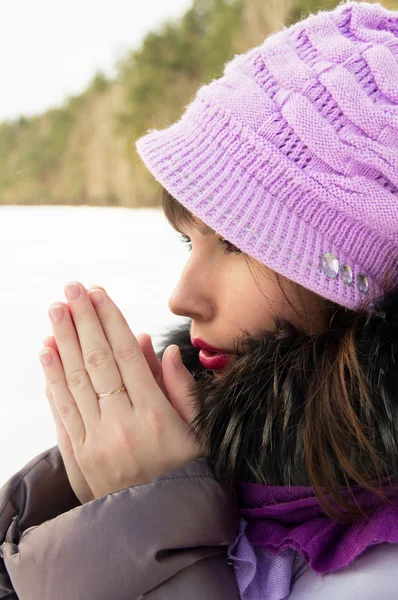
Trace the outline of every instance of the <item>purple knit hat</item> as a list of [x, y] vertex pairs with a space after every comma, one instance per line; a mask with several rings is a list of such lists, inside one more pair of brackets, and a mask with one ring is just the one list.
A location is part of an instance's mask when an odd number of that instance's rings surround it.
[[388, 10], [379, 4], [347, 2], [330, 11], [322, 11], [270, 36], [259, 46], [233, 58], [226, 66], [222, 77], [201, 87], [179, 121], [163, 130], [151, 130], [136, 142], [138, 153], [155, 178], [186, 208], [241, 250], [277, 272], [319, 294], [349, 308], [357, 308], [364, 299], [372, 300], [383, 293], [383, 284], [387, 275], [389, 288], [398, 284], [398, 11]]

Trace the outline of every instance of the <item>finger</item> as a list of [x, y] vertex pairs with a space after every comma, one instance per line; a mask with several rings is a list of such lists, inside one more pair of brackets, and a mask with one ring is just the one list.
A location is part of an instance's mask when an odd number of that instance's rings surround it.
[[44, 364], [43, 351], [40, 352], [40, 362], [42, 366], [46, 380], [46, 384], [49, 388], [49, 400], [55, 422], [62, 436], [64, 436], [63, 428], [65, 429], [70, 438], [72, 443], [84, 440], [85, 434], [85, 427], [80, 412], [68, 387], [62, 365], [56, 352], [49, 348], [45, 348], [45, 355], [50, 356], [51, 360], [50, 364]]
[[[171, 404], [181, 417], [188, 425], [192, 424], [198, 411], [196, 389], [197, 385], [195, 379], [180, 359], [181, 354], [177, 345], [172, 345], [167, 347], [163, 355], [162, 366], [165, 384], [169, 393]], [[194, 443], [195, 452], [199, 452], [198, 456], [209, 456], [209, 449], [205, 443], [196, 436], [193, 427], [189, 430], [194, 434], [192, 439]]]
[[177, 411], [185, 422], [191, 424], [195, 416], [197, 411], [195, 399], [196, 399], [195, 389], [197, 384], [194, 378], [185, 366], [180, 358], [181, 356], [179, 348], [175, 344], [167, 347], [163, 355], [162, 365], [164, 382], [169, 394], [170, 400], [173, 406]]
[[56, 427], [57, 441], [60, 448], [62, 454], [65, 453], [68, 457], [73, 451], [73, 447], [68, 433], [63, 422], [55, 405], [54, 399], [51, 390], [50, 385], [46, 379], [46, 395], [49, 402], [50, 407], [52, 414]]
[[54, 336], [48, 336], [50, 337], [46, 337], [43, 341], [43, 346], [51, 348], [59, 355], [59, 350], [55, 339]]
[[142, 333], [137, 336], [137, 341], [139, 342], [141, 349], [155, 379], [158, 385], [167, 398], [168, 397], [168, 393], [163, 380], [163, 374], [161, 362], [155, 352], [152, 342], [151, 336], [147, 333]]
[[[110, 346], [122, 379], [126, 387], [133, 406], [143, 406], [148, 403], [156, 401], [155, 397], [159, 397], [159, 388], [137, 340], [120, 310], [108, 295], [102, 291], [98, 290], [89, 292], [103, 330]], [[102, 303], [98, 304], [95, 299], [98, 294], [102, 298]]]
[[[46, 347], [50, 347], [54, 349], [58, 354], [60, 357], [59, 349], [56, 341], [54, 336], [47, 336], [43, 341], [43, 346]], [[65, 310], [67, 310], [70, 317], [70, 313], [69, 306], [65, 304]], [[71, 319], [73, 327], [74, 327], [74, 325], [72, 319]]]
[[[68, 305], [61, 303], [55, 303], [49, 307], [49, 314], [52, 325], [54, 336], [59, 352], [59, 361], [62, 365], [63, 375], [66, 381], [70, 391], [70, 396], [73, 400], [73, 404], [79, 409], [83, 421], [88, 424], [98, 421], [100, 417], [100, 410], [97, 397], [94, 390], [88, 373], [85, 367], [80, 344]], [[51, 313], [55, 307], [58, 317]]]
[[70, 483], [75, 494], [82, 503], [94, 499], [94, 497], [84, 476], [77, 462], [72, 443], [56, 407], [54, 401], [49, 384], [46, 379], [46, 394], [56, 426], [57, 442], [63, 461], [66, 472]]
[[[105, 393], [119, 388], [124, 384], [116, 362], [114, 354], [106, 336], [90, 297], [82, 284], [78, 282], [71, 282], [65, 286], [65, 294], [68, 298], [69, 306], [77, 334], [77, 343], [79, 344], [84, 367], [88, 374], [90, 383], [83, 390], [76, 389], [75, 398], [77, 403], [83, 414], [87, 410], [87, 414], [92, 414], [96, 410], [86, 405], [94, 403], [99, 411], [100, 405], [96, 394]], [[131, 409], [132, 405], [128, 393], [119, 393], [116, 400], [111, 396], [101, 399], [102, 406], [111, 405], [118, 410]], [[70, 365], [61, 355], [67, 379]], [[75, 342], [71, 333], [70, 351], [74, 351]], [[76, 290], [76, 296], [70, 294], [72, 290]]]
[[54, 421], [56, 425], [57, 433], [57, 437], [62, 437], [66, 435], [69, 438], [62, 420], [55, 405], [54, 400], [49, 383], [46, 378], [46, 396], [49, 402], [50, 407]]

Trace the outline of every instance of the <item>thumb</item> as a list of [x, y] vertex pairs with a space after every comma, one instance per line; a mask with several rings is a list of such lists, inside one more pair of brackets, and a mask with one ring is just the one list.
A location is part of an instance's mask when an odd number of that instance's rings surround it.
[[166, 351], [164, 352], [162, 361], [163, 377], [164, 384], [167, 390], [172, 405], [184, 421], [191, 424], [195, 416], [195, 407], [193, 406], [194, 398], [194, 390], [196, 386], [195, 379], [182, 362], [180, 351], [178, 345], [172, 345], [167, 347]]
[[151, 336], [147, 333], [141, 333], [136, 336], [137, 341], [138, 341], [145, 358], [158, 385], [164, 394], [167, 395], [167, 392], [164, 386], [161, 362], [157, 356], [153, 347]]

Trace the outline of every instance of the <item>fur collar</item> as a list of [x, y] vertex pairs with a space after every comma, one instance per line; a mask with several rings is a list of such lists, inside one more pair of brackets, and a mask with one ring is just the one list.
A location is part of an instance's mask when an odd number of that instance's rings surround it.
[[[202, 367], [198, 358], [199, 350], [192, 346], [190, 340], [190, 322], [170, 330], [163, 337], [161, 349], [157, 354], [161, 360], [166, 347], [174, 343], [179, 346], [183, 362], [195, 379], [196, 388], [192, 390], [192, 400], [197, 416], [192, 426], [197, 436], [208, 443], [210, 451], [209, 458], [217, 476], [232, 482], [237, 480], [258, 482], [270, 485], [310, 485], [304, 454], [303, 437], [306, 399], [316, 383], [326, 376], [322, 371], [323, 359], [327, 352], [337, 356], [342, 343], [353, 335], [358, 357], [358, 366], [365, 374], [370, 387], [375, 391], [370, 394], [373, 407], [363, 414], [364, 407], [353, 406], [363, 421], [372, 428], [381, 454], [386, 457], [389, 471], [398, 472], [398, 288], [377, 302], [371, 313], [354, 312], [341, 307], [332, 327], [327, 331], [314, 337], [306, 335], [288, 322], [276, 320], [274, 332], [264, 331], [257, 338], [245, 336], [237, 348], [238, 356], [229, 371], [215, 379], [213, 372]], [[341, 473], [341, 485], [348, 482]], [[322, 406], [317, 414], [322, 421]]]

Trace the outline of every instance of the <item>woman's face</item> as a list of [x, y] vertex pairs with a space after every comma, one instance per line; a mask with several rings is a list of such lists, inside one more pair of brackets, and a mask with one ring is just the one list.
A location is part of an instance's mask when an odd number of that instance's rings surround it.
[[319, 298], [311, 292], [304, 289], [300, 306], [297, 299], [293, 301], [294, 295], [290, 300], [292, 307], [285, 297], [275, 277], [275, 273], [254, 259], [241, 252], [212, 230], [204, 231], [208, 227], [196, 217], [195, 225], [179, 227], [191, 248], [180, 278], [169, 300], [169, 307], [172, 313], [192, 319], [190, 338], [200, 338], [212, 346], [232, 351], [235, 339], [245, 331], [253, 335], [265, 329], [273, 329], [275, 315], [286, 317], [298, 325], [312, 313], [308, 327], [310, 334], [324, 325], [324, 319], [319, 316]]

